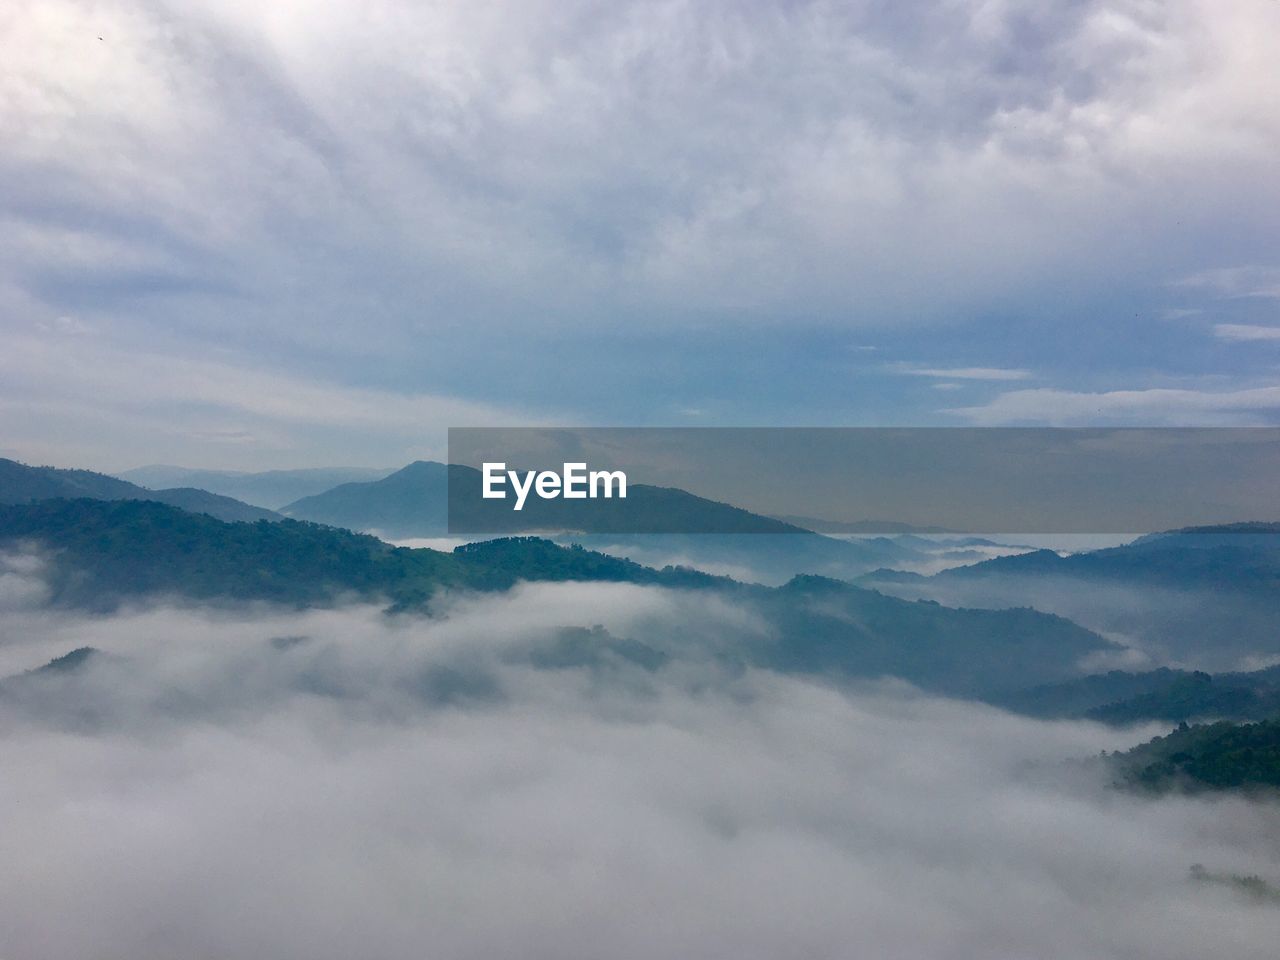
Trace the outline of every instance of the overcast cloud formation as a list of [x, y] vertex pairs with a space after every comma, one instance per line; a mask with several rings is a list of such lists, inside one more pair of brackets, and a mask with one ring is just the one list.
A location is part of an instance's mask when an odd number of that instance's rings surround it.
[[[97, 661], [0, 696], [6, 867], [0, 883], [0, 943], [7, 955], [58, 958], [245, 956], [300, 958], [796, 956], [1265, 958], [1274, 955], [1280, 912], [1218, 885], [1190, 880], [1189, 866], [1275, 879], [1280, 870], [1276, 807], [1242, 800], [1143, 799], [1108, 791], [1091, 768], [1060, 763], [1144, 740], [1155, 728], [1119, 732], [1091, 724], [1033, 722], [969, 704], [923, 697], [891, 682], [843, 692], [766, 673], [725, 674], [688, 652], [655, 672], [624, 664], [538, 670], [519, 656], [560, 624], [599, 622], [619, 636], [752, 628], [703, 597], [621, 585], [531, 585], [497, 597], [449, 600], [434, 619], [388, 618], [370, 607], [307, 613], [150, 608], [92, 620], [41, 611], [13, 592], [6, 601], [15, 628], [1, 651], [6, 674], [87, 643], [105, 651]], [[420, 679], [445, 668], [491, 678], [445, 695]], [[32, 580], [38, 572], [17, 563], [9, 575]]]
[[[1280, 142], [1280, 7], [1270, 0], [1091, 0], [1054, 4], [993, 0], [920, 4], [792, 2], [275, 3], [16, 0], [0, 12], [0, 308], [5, 454], [120, 469], [151, 458], [205, 466], [299, 466], [345, 459], [383, 466], [432, 451], [443, 425], [539, 421], [660, 423], [1257, 422], [1276, 419], [1280, 183], [1273, 168]], [[387, 420], [370, 428], [362, 411], [382, 406]]]

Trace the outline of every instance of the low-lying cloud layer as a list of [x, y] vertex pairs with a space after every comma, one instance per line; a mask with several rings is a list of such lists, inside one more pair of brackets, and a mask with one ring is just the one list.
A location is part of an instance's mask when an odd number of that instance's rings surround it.
[[[1030, 721], [971, 704], [928, 698], [890, 682], [845, 691], [761, 672], [729, 673], [700, 656], [695, 637], [729, 638], [757, 628], [732, 608], [670, 591], [617, 585], [531, 585], [488, 599], [453, 598], [428, 618], [389, 618], [370, 607], [308, 613], [152, 608], [101, 620], [50, 614], [14, 602], [7, 613], [2, 672], [13, 673], [85, 644], [104, 650], [77, 669], [6, 684], [0, 702], [6, 871], [0, 881], [0, 953], [16, 957], [520, 958], [727, 956], [1093, 957], [1271, 957], [1280, 931], [1280, 912], [1188, 877], [1189, 866], [1274, 878], [1280, 871], [1280, 810], [1243, 800], [1140, 799], [1106, 790], [1096, 769], [1060, 762], [1131, 744], [1152, 732]], [[609, 654], [576, 666], [535, 656], [568, 627], [600, 625], [597, 642], [628, 638], [665, 647], [661, 666]]]

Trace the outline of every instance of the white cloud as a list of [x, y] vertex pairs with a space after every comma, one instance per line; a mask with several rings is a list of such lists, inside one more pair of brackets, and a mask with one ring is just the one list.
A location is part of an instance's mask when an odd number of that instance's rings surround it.
[[1232, 341], [1259, 341], [1280, 340], [1280, 327], [1272, 327], [1256, 325], [1219, 323], [1214, 326], [1214, 335], [1220, 339]]
[[[231, 343], [264, 375], [284, 370], [285, 397], [273, 399], [256, 376], [251, 402], [295, 423], [331, 397], [297, 388], [305, 364], [343, 372], [335, 419], [367, 423], [351, 409], [377, 402], [408, 409], [383, 383], [429, 369], [412, 394], [495, 397], [484, 361], [532, 342], [586, 344], [571, 362], [590, 379], [594, 349], [617, 351], [616, 338], [742, 324], [887, 327], [1039, 312], [1071, 291], [1129, 289], [1217, 262], [1247, 263], [1249, 238], [1270, 236], [1279, 199], [1280, 122], [1269, 96], [1280, 4], [1098, 0], [1056, 5], [971, 1], [919, 4], [909, 18], [889, 4], [551, 1], [410, 5], [394, 1], [297, 3], [16, 0], [0, 20], [0, 176], [8, 188], [0, 204], [0, 331], [8, 338], [59, 318], [162, 355], [198, 358]], [[304, 441], [296, 430], [170, 406], [168, 416], [188, 433], [289, 449], [362, 442], [354, 429]], [[4, 383], [0, 404], [35, 412], [41, 450], [71, 449], [75, 415], [99, 430], [107, 417], [52, 381], [36, 401]], [[1262, 292], [1275, 286], [1265, 275], [1207, 273], [1194, 282]], [[358, 459], [385, 464], [406, 445], [368, 442]], [[554, 396], [504, 356], [506, 382]], [[207, 461], [207, 452], [190, 445], [142, 455]], [[446, 390], [437, 358], [448, 355], [462, 371]], [[1027, 370], [973, 371], [977, 379], [1026, 379]], [[285, 454], [240, 466], [319, 461]], [[694, 365], [703, 347], [679, 343]], [[582, 390], [577, 410], [600, 409]], [[702, 404], [673, 395], [669, 408]]]
[[1264, 386], [1247, 389], [1220, 392], [1168, 388], [1083, 392], [1047, 388], [1005, 392], [986, 404], [943, 411], [963, 418], [977, 425], [992, 426], [1014, 424], [1069, 426], [1116, 423], [1145, 426], [1162, 425], [1186, 426], [1261, 425], [1271, 422], [1280, 411], [1280, 386]]
[[[473, 296], [488, 323], [535, 303], [541, 315], [595, 321], [602, 300], [632, 316], [679, 304], [767, 318], [790, 303], [850, 324], [983, 298], [1089, 263], [1096, 270], [1147, 256], [1129, 228], [1135, 211], [1168, 218], [1168, 189], [1180, 189], [1179, 217], [1254, 216], [1265, 204], [1280, 127], [1259, 76], [1268, 76], [1280, 16], [1271, 4], [1222, 5], [1185, 0], [1154, 10], [1137, 0], [1052, 7], [971, 2], [927, 4], [908, 20], [888, 10], [808, 2], [779, 7], [730, 3], [487, 3], [416, 8], [392, 2], [154, 5], [118, 0], [86, 10], [71, 0], [19, 3], [6, 20], [0, 122], [4, 172], [38, 207], [85, 211], [59, 233], [43, 218], [15, 210], [8, 235], [24, 280], [57, 266], [49, 246], [75, 248], [77, 262], [102, 264], [104, 255], [192, 280], [215, 276], [279, 303], [361, 299], [348, 287], [376, 282], [386, 323], [452, 289], [463, 312]], [[336, 309], [325, 319], [346, 342], [360, 343], [359, 322]]]
[[8, 614], [12, 612], [38, 608], [48, 600], [50, 593], [45, 578], [43, 558], [37, 553], [8, 550], [0, 553], [0, 614]]
[[[874, 956], [1123, 956], [1271, 958], [1280, 914], [1187, 876], [1193, 862], [1217, 872], [1274, 876], [1279, 860], [1271, 808], [1248, 800], [1146, 799], [1115, 794], [1061, 761], [1127, 745], [1154, 732], [1025, 720], [977, 706], [919, 696], [892, 683], [847, 692], [755, 671], [733, 677], [686, 664], [640, 678], [528, 668], [503, 657], [561, 622], [671, 632], [700, 600], [659, 592], [565, 585], [459, 606], [442, 619], [386, 618], [367, 608], [295, 614], [152, 610], [112, 618], [32, 617], [20, 635], [30, 659], [89, 640], [129, 661], [99, 661], [29, 697], [4, 700], [0, 797], [8, 821], [0, 910], [8, 951], [58, 960], [119, 956], [422, 957], [501, 957]], [[436, 668], [491, 671], [501, 695], [439, 702], [418, 682]], [[89, 708], [106, 718], [96, 729], [77, 722]], [[277, 648], [267, 641], [278, 636], [309, 638]]]
[[918, 367], [907, 364], [894, 364], [888, 368], [893, 372], [905, 375], [961, 380], [998, 381], [1011, 381], [1031, 379], [1033, 375], [1030, 370], [1011, 368], [977, 367], [935, 368]]
[[1255, 298], [1280, 299], [1280, 267], [1249, 265], [1226, 268], [1218, 268], [1202, 271], [1176, 281], [1174, 286], [1202, 290], [1223, 298]]
[[[205, 466], [275, 465], [282, 460], [318, 464], [333, 459], [334, 437], [341, 437], [346, 457], [376, 459], [388, 451], [407, 461], [417, 456], [443, 456], [442, 442], [448, 426], [533, 425], [541, 421], [526, 411], [435, 394], [363, 388], [287, 374], [230, 354], [206, 357], [161, 353], [89, 336], [63, 336], [60, 329], [10, 336], [0, 357], [0, 374], [11, 394], [0, 398], [0, 425], [9, 443], [29, 457], [83, 467], [86, 456], [101, 468], [119, 469], [138, 465], [132, 460], [160, 447], [193, 465], [217, 457]], [[54, 436], [64, 438], [65, 448], [52, 440]]]

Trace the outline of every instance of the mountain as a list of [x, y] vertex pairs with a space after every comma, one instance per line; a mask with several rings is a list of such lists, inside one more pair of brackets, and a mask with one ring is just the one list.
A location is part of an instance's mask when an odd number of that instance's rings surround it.
[[1211, 587], [1215, 589], [1280, 591], [1280, 523], [1250, 523], [1185, 529], [1141, 537], [1127, 545], [1066, 555], [1044, 550], [997, 558], [977, 564], [949, 570], [939, 575], [942, 579], [967, 580], [1009, 575], [1056, 576], [1179, 589]]
[[562, 542], [575, 542], [600, 551], [629, 557], [650, 566], [687, 565], [749, 581], [779, 586], [797, 575], [811, 574], [849, 581], [886, 564], [927, 566], [938, 563], [971, 561], [973, 556], [959, 557], [965, 552], [940, 543], [911, 543], [908, 537], [859, 537], [848, 540], [814, 533], [769, 534], [672, 534], [588, 535], [562, 535], [555, 538]]
[[1174, 790], [1189, 792], [1212, 790], [1244, 790], [1274, 792], [1280, 785], [1280, 718], [1256, 723], [1238, 724], [1225, 721], [1206, 725], [1182, 725], [1167, 735], [1108, 758], [1120, 784], [1154, 792]]
[[134, 498], [143, 489], [133, 484], [93, 471], [29, 466], [12, 460], [0, 458], [0, 503], [17, 503], [61, 497], [68, 498], [86, 497], [105, 500]]
[[1082, 659], [1117, 649], [1110, 642], [1066, 619], [1027, 608], [996, 610], [952, 608], [928, 601], [910, 602], [823, 577], [798, 576], [787, 584], [762, 593], [758, 607], [778, 638], [769, 651], [768, 663], [775, 669], [828, 675], [900, 677], [929, 690], [966, 697], [992, 695], [997, 692], [1027, 686], [1030, 676], [1051, 674], [1063, 679], [1079, 675]]
[[104, 500], [150, 500], [193, 512], [206, 514], [225, 521], [250, 521], [279, 519], [279, 514], [201, 489], [185, 488], [150, 490], [120, 479], [91, 471], [30, 466], [11, 460], [0, 458], [0, 503], [15, 504], [57, 498], [90, 498]]
[[26, 716], [38, 716], [45, 722], [52, 722], [71, 729], [89, 731], [98, 728], [107, 717], [118, 711], [103, 694], [103, 688], [85, 684], [85, 675], [93, 670], [118, 668], [124, 681], [131, 666], [124, 658], [90, 647], [79, 647], [34, 669], [0, 679], [0, 705], [19, 707]]
[[1087, 718], [1113, 724], [1126, 724], [1149, 720], [1184, 722], [1207, 719], [1257, 720], [1280, 715], [1280, 689], [1274, 681], [1274, 675], [1265, 679], [1252, 674], [1222, 675], [1218, 679], [1200, 670], [1177, 678], [1171, 682], [1156, 689], [1124, 700], [1095, 707], [1086, 714]]
[[[480, 495], [483, 475], [472, 467], [419, 460], [379, 481], [345, 484], [324, 493], [301, 499], [282, 508], [284, 515], [357, 530], [373, 531], [396, 539], [445, 535], [451, 522], [457, 531], [490, 534], [566, 530], [606, 533], [641, 531], [657, 533], [802, 533], [800, 528], [677, 489], [629, 483], [626, 499], [577, 500], [529, 498], [521, 512], [513, 511], [509, 501], [484, 499]], [[449, 489], [454, 490], [451, 518]]]
[[472, 584], [464, 567], [450, 556], [432, 551], [401, 552], [376, 538], [294, 521], [226, 523], [206, 514], [188, 512], [151, 500], [50, 500], [0, 507], [0, 541], [34, 541], [54, 550], [48, 572], [52, 601], [58, 605], [108, 610], [126, 599], [170, 595], [202, 600], [219, 599], [267, 600], [302, 606], [330, 602], [340, 595], [364, 596], [393, 595], [405, 584]]
[[[632, 484], [626, 501], [609, 501], [610, 516], [588, 515], [588, 509], [574, 504], [571, 518], [565, 519], [563, 501], [530, 500], [520, 515], [499, 501], [484, 501], [484, 519], [474, 515], [461, 517], [468, 530], [486, 529], [491, 533], [516, 532], [514, 526], [561, 530], [585, 519], [594, 531], [556, 536], [562, 542], [578, 542], [605, 553], [632, 557], [652, 566], [689, 565], [757, 582], [778, 584], [804, 572], [848, 580], [883, 565], [928, 564], [964, 550], [912, 538], [865, 537], [849, 540], [827, 537], [678, 490]], [[479, 490], [480, 472], [468, 467], [420, 461], [378, 481], [345, 484], [281, 508], [288, 516], [397, 539], [444, 536], [448, 527], [448, 491], [450, 482], [472, 490]], [[633, 533], [629, 530], [664, 528], [666, 533]], [[467, 498], [465, 504], [480, 503], [477, 498]], [[600, 532], [612, 525], [616, 532]]]
[[[374, 537], [299, 521], [229, 523], [145, 501], [47, 500], [35, 503], [0, 507], [0, 545], [41, 544], [46, 550], [51, 604], [105, 610], [131, 599], [175, 597], [218, 602], [263, 600], [299, 606], [331, 605], [349, 599], [383, 602], [400, 611], [426, 609], [440, 589], [503, 590], [522, 580], [615, 582], [702, 592], [735, 609], [760, 627], [744, 631], [720, 654], [741, 663], [835, 678], [897, 676], [937, 692], [975, 695], [1077, 677], [1081, 658], [1115, 651], [1108, 641], [1062, 618], [1029, 610], [956, 610], [925, 602], [905, 601], [824, 577], [800, 577], [778, 588], [746, 584], [681, 567], [654, 569], [625, 559], [530, 536], [469, 543], [452, 552], [394, 547]], [[699, 642], [699, 638], [666, 638], [667, 642]]]
[[286, 516], [356, 531], [377, 531], [380, 535], [395, 538], [429, 537], [444, 536], [448, 527], [448, 484], [451, 477], [462, 482], [466, 468], [429, 461], [417, 461], [379, 480], [344, 483], [326, 491], [299, 499], [283, 506], [280, 512]]
[[1014, 692], [992, 699], [994, 705], [1041, 718], [1082, 718], [1120, 725], [1156, 720], [1176, 723], [1210, 719], [1257, 720], [1280, 715], [1280, 668], [1274, 667], [1259, 671], [1213, 675], [1203, 672], [1164, 668], [1143, 672], [1112, 671]]
[[251, 505], [274, 510], [299, 499], [326, 491], [340, 484], [381, 479], [391, 473], [392, 469], [338, 467], [248, 472], [191, 469], [173, 466], [153, 465], [122, 472], [118, 475], [121, 479], [152, 489], [176, 487], [194, 487], [239, 500]]
[[280, 519], [280, 515], [272, 511], [250, 505], [237, 500], [201, 489], [189, 488], [175, 488], [160, 490], [142, 490], [130, 499], [152, 500], [191, 512], [207, 514], [225, 522], [253, 522], [261, 520], [273, 521]]
[[879, 573], [860, 578], [858, 583], [906, 598], [927, 598], [953, 605], [999, 606], [1026, 604], [1062, 615], [1098, 631], [1120, 636], [1159, 662], [1177, 661], [1213, 673], [1246, 669], [1249, 663], [1280, 655], [1280, 523], [1251, 523], [1186, 529], [1142, 537], [1127, 545], [1065, 555], [1042, 549], [946, 570], [928, 578]]

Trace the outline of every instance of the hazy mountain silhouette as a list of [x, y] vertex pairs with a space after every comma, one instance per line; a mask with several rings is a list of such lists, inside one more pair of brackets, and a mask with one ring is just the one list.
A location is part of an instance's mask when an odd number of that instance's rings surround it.
[[327, 491], [340, 484], [352, 482], [377, 480], [391, 473], [392, 469], [340, 467], [248, 472], [192, 469], [165, 465], [149, 465], [117, 474], [122, 479], [153, 489], [177, 487], [194, 487], [237, 499], [252, 505], [275, 510], [298, 499]]
[[[329, 491], [288, 504], [280, 511], [286, 515], [356, 530], [373, 530], [396, 539], [445, 535], [451, 518], [456, 529], [469, 533], [525, 533], [533, 531], [578, 530], [599, 533], [643, 531], [657, 533], [713, 532], [724, 533], [800, 533], [802, 528], [680, 490], [637, 483], [629, 484], [626, 499], [546, 500], [531, 495], [520, 512], [514, 511], [509, 500], [488, 500], [481, 498], [482, 475], [476, 468], [418, 460], [389, 476], [374, 482], [344, 484]], [[453, 518], [449, 517], [449, 488], [454, 489]]]
[[1119, 725], [1155, 720], [1173, 723], [1209, 719], [1256, 720], [1280, 714], [1280, 666], [1257, 671], [1217, 674], [1166, 668], [1140, 672], [1113, 671], [1009, 693], [992, 701], [998, 705], [1026, 714], [1046, 718], [1086, 718]]
[[16, 461], [0, 458], [0, 503], [16, 504], [55, 498], [91, 498], [103, 500], [150, 500], [193, 512], [204, 513], [225, 521], [275, 520], [281, 518], [274, 512], [200, 489], [186, 488], [151, 490], [117, 478], [87, 470], [29, 466]]
[[1160, 662], [1176, 661], [1214, 672], [1242, 669], [1252, 659], [1280, 656], [1280, 523], [1252, 523], [1187, 529], [1146, 536], [1126, 545], [1065, 555], [1046, 550], [1002, 557], [924, 577], [882, 570], [858, 579], [858, 583], [908, 598], [929, 598], [955, 605], [1004, 606], [1023, 603], [1061, 614], [1101, 632], [1123, 636]]
[[301, 498], [282, 507], [280, 512], [286, 516], [325, 524], [355, 531], [375, 531], [393, 538], [444, 536], [448, 526], [448, 486], [450, 475], [461, 479], [466, 468], [429, 461], [417, 461], [378, 480], [347, 482], [317, 494]]

